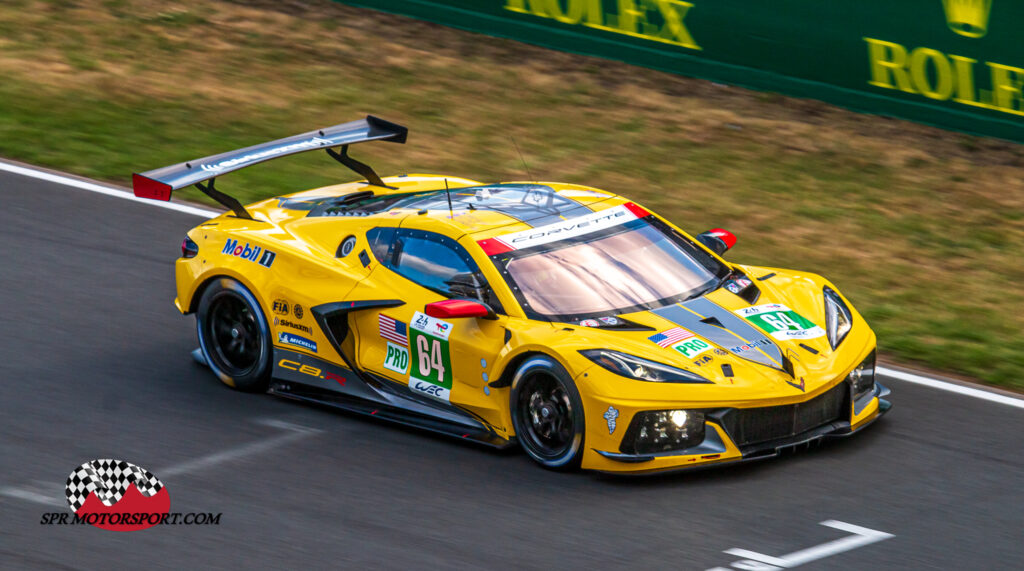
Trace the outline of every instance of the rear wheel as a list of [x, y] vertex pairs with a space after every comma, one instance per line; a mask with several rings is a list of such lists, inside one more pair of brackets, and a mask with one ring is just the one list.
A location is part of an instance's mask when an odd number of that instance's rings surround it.
[[582, 402], [578, 391], [569, 375], [561, 365], [549, 357], [539, 356], [527, 359], [518, 369], [513, 380], [510, 401], [512, 418], [519, 442], [530, 457], [543, 466], [552, 469], [567, 470], [579, 467], [583, 449], [585, 424]]
[[200, 299], [196, 315], [197, 329], [201, 350], [208, 364], [221, 381], [235, 389], [253, 392], [266, 390], [270, 379], [272, 344], [268, 322], [255, 297], [244, 285], [233, 279], [221, 278], [210, 284], [204, 291]]

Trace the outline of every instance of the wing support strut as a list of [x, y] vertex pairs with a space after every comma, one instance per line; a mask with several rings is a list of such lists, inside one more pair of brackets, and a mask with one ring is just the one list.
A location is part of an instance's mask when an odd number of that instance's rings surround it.
[[215, 188], [215, 178], [212, 178], [204, 185], [201, 181], [193, 185], [205, 194], [234, 212], [235, 216], [239, 218], [253, 220], [251, 215], [237, 199], [221, 192]]
[[330, 148], [325, 149], [328, 155], [337, 161], [365, 178], [371, 185], [393, 189], [396, 187], [391, 187], [385, 184], [376, 172], [370, 166], [355, 159], [348, 155], [348, 149], [349, 145], [342, 145], [340, 153]]

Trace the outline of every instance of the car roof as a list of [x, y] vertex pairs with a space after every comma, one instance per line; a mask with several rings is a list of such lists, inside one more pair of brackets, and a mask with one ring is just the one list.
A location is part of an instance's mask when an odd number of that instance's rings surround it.
[[333, 185], [292, 194], [254, 205], [271, 219], [284, 223], [289, 218], [333, 218], [350, 220], [354, 217], [399, 220], [408, 220], [402, 226], [430, 227], [453, 237], [469, 234], [478, 240], [582, 216], [627, 202], [625, 198], [610, 192], [575, 184], [550, 182], [523, 182], [483, 183], [465, 178], [430, 174], [410, 174], [383, 178], [386, 187], [375, 186], [362, 182]]

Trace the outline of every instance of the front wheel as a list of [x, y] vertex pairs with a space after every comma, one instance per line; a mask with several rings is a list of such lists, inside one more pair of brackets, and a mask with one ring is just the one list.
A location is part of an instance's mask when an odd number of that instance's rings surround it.
[[200, 299], [196, 315], [197, 330], [200, 346], [207, 363], [222, 382], [235, 389], [250, 392], [265, 391], [269, 385], [272, 344], [269, 326], [257, 300], [245, 286], [233, 279], [221, 278], [207, 286]]
[[585, 424], [582, 402], [577, 388], [566, 370], [555, 360], [546, 356], [528, 358], [516, 371], [512, 384], [510, 400], [512, 420], [520, 443], [529, 456], [544, 467], [559, 470], [570, 470], [578, 467], [582, 458]]

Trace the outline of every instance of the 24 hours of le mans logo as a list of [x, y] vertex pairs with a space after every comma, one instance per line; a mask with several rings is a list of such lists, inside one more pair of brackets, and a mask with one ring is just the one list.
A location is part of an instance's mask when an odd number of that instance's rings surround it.
[[170, 510], [170, 500], [168, 490], [156, 476], [141, 467], [121, 460], [99, 459], [84, 463], [69, 475], [66, 486], [66, 495], [71, 511], [79, 518], [96, 527], [116, 531], [134, 531], [148, 528], [163, 522]]

